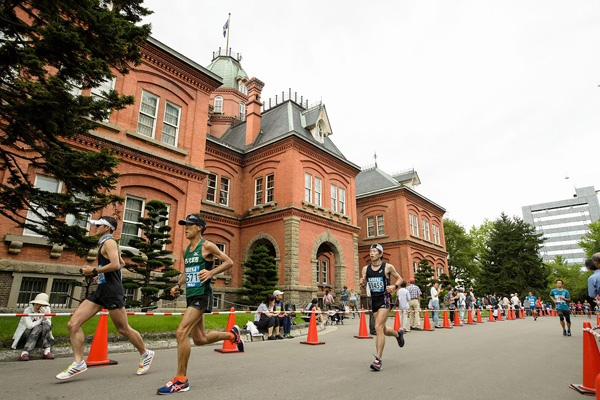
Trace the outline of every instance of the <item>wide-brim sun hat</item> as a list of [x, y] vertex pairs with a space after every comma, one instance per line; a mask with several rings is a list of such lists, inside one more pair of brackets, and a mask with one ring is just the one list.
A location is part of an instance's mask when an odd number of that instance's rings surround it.
[[32, 304], [39, 304], [47, 306], [49, 306], [49, 298], [48, 294], [44, 293], [39, 293], [34, 299], [29, 302]]

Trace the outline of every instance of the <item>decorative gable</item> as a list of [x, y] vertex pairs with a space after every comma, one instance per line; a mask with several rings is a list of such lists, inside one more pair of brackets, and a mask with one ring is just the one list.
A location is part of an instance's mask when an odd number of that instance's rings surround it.
[[328, 116], [324, 104], [320, 104], [303, 112], [302, 117], [303, 124], [306, 129], [311, 132], [313, 138], [323, 144], [325, 137], [332, 135], [332, 131]]

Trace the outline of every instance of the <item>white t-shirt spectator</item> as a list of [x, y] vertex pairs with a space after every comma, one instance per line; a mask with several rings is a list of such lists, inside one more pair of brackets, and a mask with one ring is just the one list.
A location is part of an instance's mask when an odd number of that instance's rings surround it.
[[438, 290], [435, 287], [431, 287], [431, 292], [430, 290], [431, 298], [434, 300], [439, 300], [439, 294]]
[[410, 300], [410, 295], [407, 288], [402, 287], [398, 290], [397, 295], [397, 296], [399, 303], [399, 309], [402, 310], [408, 310], [408, 303]]
[[518, 297], [517, 296], [513, 296], [511, 299], [511, 301], [514, 306], [519, 305], [520, 305], [520, 301]]

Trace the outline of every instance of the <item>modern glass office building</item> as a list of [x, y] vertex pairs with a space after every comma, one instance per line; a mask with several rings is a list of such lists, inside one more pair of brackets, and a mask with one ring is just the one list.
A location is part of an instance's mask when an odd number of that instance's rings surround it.
[[535, 227], [537, 232], [542, 233], [545, 239], [544, 246], [539, 250], [545, 262], [553, 261], [557, 256], [561, 256], [570, 264], [583, 264], [586, 256], [582, 248], [577, 244], [581, 237], [588, 232], [588, 224], [600, 220], [600, 207], [597, 194], [594, 187], [575, 188], [576, 192], [573, 198], [522, 207], [523, 219]]

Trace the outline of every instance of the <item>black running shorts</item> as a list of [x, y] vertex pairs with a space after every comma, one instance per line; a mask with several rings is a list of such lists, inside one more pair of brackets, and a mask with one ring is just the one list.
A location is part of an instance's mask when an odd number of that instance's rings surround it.
[[187, 307], [190, 307], [205, 311], [206, 312], [212, 312], [212, 308], [213, 296], [211, 295], [199, 295], [187, 297]]
[[124, 296], [114, 293], [107, 293], [99, 288], [99, 289], [86, 299], [109, 310], [113, 310], [118, 309], [126, 307], [125, 306]]
[[571, 311], [558, 309], [557, 311], [560, 321], [566, 320], [566, 322], [570, 324], [571, 323], [570, 318], [570, 312]]
[[383, 296], [379, 296], [371, 297], [371, 305], [372, 303], [371, 311], [376, 312], [383, 308], [386, 309], [390, 309], [391, 307], [391, 296], [388, 294], [384, 294]]

